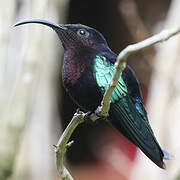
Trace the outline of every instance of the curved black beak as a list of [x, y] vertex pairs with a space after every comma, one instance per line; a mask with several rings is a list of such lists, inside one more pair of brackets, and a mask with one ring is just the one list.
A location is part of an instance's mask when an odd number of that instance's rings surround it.
[[61, 41], [64, 48], [65, 49], [66, 49], [71, 46], [72, 46], [73, 41], [76, 42], [74, 39], [78, 39], [77, 38], [72, 31], [70, 31], [66, 25], [58, 24], [50, 22], [46, 20], [37, 19], [33, 19], [31, 20], [27, 20], [19, 22], [14, 25], [14, 27], [30, 23], [36, 23], [45, 25], [50, 27], [56, 32], [58, 36]]
[[27, 20], [20, 22], [16, 23], [14, 26], [14, 27], [19, 26], [25, 24], [32, 23], [36, 23], [46, 25], [54, 29], [55, 30], [56, 29], [67, 30], [66, 26], [65, 28], [64, 25], [61, 25], [50, 22], [46, 20], [37, 19], [33, 19], [31, 20]]

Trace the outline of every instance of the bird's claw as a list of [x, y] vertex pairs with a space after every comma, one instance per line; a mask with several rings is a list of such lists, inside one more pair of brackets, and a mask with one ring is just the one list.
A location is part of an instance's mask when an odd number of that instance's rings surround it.
[[97, 116], [102, 119], [108, 119], [106, 118], [110, 115], [109, 114], [105, 115], [105, 116], [100, 114], [101, 110], [101, 108], [103, 107], [99, 106], [98, 107], [95, 111], [96, 116]]
[[93, 112], [89, 111], [84, 115], [84, 121], [88, 121], [87, 122], [91, 121], [90, 116], [92, 113]]
[[101, 110], [101, 108], [99, 105], [98, 108], [94, 111], [96, 112], [93, 112], [89, 111], [85, 114], [84, 119], [86, 122], [92, 122], [91, 118], [90, 117], [92, 113], [93, 115], [93, 113], [98, 117], [101, 119], [107, 119], [108, 115], [105, 116], [100, 114]]

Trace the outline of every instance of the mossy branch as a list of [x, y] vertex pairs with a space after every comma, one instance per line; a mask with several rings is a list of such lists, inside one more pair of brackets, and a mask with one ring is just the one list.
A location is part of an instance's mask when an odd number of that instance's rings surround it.
[[[118, 56], [115, 65], [115, 70], [114, 74], [104, 95], [101, 104], [101, 106], [97, 108], [97, 111], [100, 116], [107, 116], [109, 111], [111, 100], [112, 93], [115, 88], [117, 85], [120, 74], [124, 69], [126, 66], [127, 58], [131, 55], [139, 51], [149, 47], [160, 42], [161, 42], [165, 41], [174, 36], [180, 32], [180, 28], [176, 28], [174, 29], [164, 30], [158, 34], [151, 37], [141, 42], [131, 45], [128, 46], [123, 50], [121, 52]], [[65, 130], [60, 138], [58, 143], [56, 147], [56, 161], [58, 170], [63, 180], [73, 180], [72, 176], [70, 174], [64, 165], [64, 158], [66, 151], [68, 142], [71, 135], [75, 129], [80, 123], [84, 122], [84, 118], [85, 114], [84, 112], [79, 111], [74, 114], [74, 115], [70, 123]], [[89, 118], [94, 121], [95, 120], [99, 119], [99, 117], [94, 113], [92, 114], [91, 114]]]

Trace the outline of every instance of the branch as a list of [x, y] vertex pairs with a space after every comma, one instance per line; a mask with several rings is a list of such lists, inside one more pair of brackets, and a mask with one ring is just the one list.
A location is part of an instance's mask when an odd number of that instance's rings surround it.
[[61, 177], [62, 177], [62, 180], [73, 180], [72, 176], [70, 174], [66, 168], [65, 169], [64, 162], [64, 158], [67, 148], [71, 146], [73, 142], [74, 141], [72, 141], [68, 143], [69, 139], [70, 139], [71, 135], [75, 129], [80, 123], [84, 122], [84, 115], [86, 114], [78, 110], [74, 115], [71, 121], [64, 131], [57, 144], [55, 147], [56, 156], [56, 160], [57, 168]]
[[[118, 55], [117, 60], [115, 64], [115, 71], [113, 76], [103, 97], [103, 99], [101, 103], [101, 106], [97, 108], [98, 114], [102, 116], [107, 116], [109, 111], [111, 100], [112, 93], [115, 88], [116, 88], [119, 78], [120, 74], [124, 69], [126, 66], [127, 58], [138, 51], [142, 50], [160, 42], [166, 41], [167, 40], [173, 36], [174, 36], [180, 32], [180, 28], [176, 28], [176, 29], [165, 30], [160, 33], [149, 38], [141, 42], [131, 45], [128, 46]], [[58, 170], [63, 180], [73, 180], [72, 176], [70, 174], [64, 165], [64, 157], [67, 147], [67, 143], [72, 133], [78, 125], [84, 121], [83, 117], [85, 116], [85, 113], [78, 111], [80, 112], [76, 112], [72, 119], [70, 123], [65, 130], [58, 143], [56, 149], [56, 161]], [[90, 119], [94, 121], [95, 120], [99, 119], [99, 117], [94, 113], [90, 115]]]

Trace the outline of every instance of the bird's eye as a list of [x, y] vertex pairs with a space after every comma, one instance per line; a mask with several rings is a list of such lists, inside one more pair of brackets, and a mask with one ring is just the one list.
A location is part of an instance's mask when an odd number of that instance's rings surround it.
[[79, 34], [84, 35], [85, 35], [86, 32], [83, 30], [79, 30]]
[[87, 37], [89, 36], [89, 32], [88, 32], [84, 29], [79, 29], [77, 32], [78, 35], [84, 37], [88, 38]]

